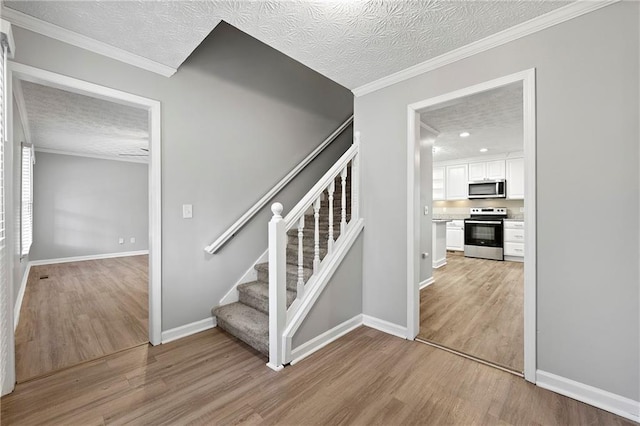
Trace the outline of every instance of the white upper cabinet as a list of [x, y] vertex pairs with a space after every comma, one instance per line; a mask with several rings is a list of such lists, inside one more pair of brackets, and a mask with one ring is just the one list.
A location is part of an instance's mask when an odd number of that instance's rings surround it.
[[471, 163], [470, 162], [468, 171], [469, 177], [469, 181], [477, 181], [501, 179], [505, 179], [505, 160], [496, 160], [494, 161]]
[[506, 176], [507, 198], [512, 199], [524, 199], [524, 159], [521, 158], [506, 159]]
[[433, 167], [433, 200], [446, 200], [445, 187], [445, 167]]
[[506, 179], [505, 166], [505, 160], [497, 160], [495, 161], [490, 161], [486, 163], [486, 175], [487, 179]]
[[486, 162], [481, 162], [479, 163], [469, 163], [468, 175], [469, 181], [483, 181], [486, 177]]
[[468, 164], [462, 164], [460, 165], [446, 166], [446, 200], [453, 200], [468, 199]]

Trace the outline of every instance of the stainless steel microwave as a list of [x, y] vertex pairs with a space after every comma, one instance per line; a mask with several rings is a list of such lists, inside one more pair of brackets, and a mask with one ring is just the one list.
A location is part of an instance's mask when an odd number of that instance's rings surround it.
[[471, 199], [496, 198], [506, 198], [506, 180], [502, 179], [493, 180], [473, 181], [468, 183], [468, 198]]

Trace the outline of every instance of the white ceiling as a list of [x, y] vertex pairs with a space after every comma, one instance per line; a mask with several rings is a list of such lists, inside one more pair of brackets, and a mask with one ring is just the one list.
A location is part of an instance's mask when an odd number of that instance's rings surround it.
[[[523, 96], [521, 83], [516, 83], [511, 85], [459, 99], [453, 102], [436, 106], [428, 111], [421, 114], [421, 121], [436, 130], [440, 132], [435, 141], [434, 161], [446, 161], [499, 154], [510, 152], [518, 152], [523, 150]], [[460, 137], [460, 133], [467, 131], [471, 135], [465, 138]], [[486, 153], [479, 152], [481, 148], [488, 148]]]
[[219, 22], [223, 20], [346, 87], [352, 89], [425, 61], [551, 11], [571, 2], [555, 0], [488, 0], [484, 1], [398, 0], [288, 0], [250, 1], [234, 0], [182, 1], [4, 1], [6, 6], [48, 22], [174, 68], [178, 67]]
[[25, 81], [21, 81], [22, 90], [31, 140], [36, 148], [55, 151], [104, 157], [122, 160], [130, 160], [147, 161], [146, 152], [142, 149], [148, 149], [148, 112], [144, 110]]

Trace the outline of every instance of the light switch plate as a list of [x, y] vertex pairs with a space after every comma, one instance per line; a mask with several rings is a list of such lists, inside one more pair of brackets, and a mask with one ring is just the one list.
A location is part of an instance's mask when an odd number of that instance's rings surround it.
[[124, 244], [124, 239], [123, 237], [119, 237], [118, 243], [120, 244]]
[[183, 214], [183, 218], [187, 219], [188, 218], [192, 218], [193, 214], [193, 208], [192, 204], [183, 204], [182, 208]]
[[135, 237], [131, 237], [130, 239], [130, 243], [134, 244], [136, 242], [136, 238]]
[[428, 215], [429, 213], [429, 208], [428, 206], [424, 206], [424, 215]]

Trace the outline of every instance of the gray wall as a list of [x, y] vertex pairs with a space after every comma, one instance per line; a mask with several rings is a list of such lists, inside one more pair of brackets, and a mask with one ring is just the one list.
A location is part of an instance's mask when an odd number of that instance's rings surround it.
[[[537, 68], [537, 244], [538, 302], [537, 365], [539, 369], [636, 400], [640, 400], [639, 365], [639, 162], [639, 3], [620, 2], [521, 39], [355, 99], [355, 128], [362, 134], [362, 213], [367, 222], [367, 234], [363, 249], [364, 313], [401, 325], [406, 325], [406, 172], [407, 104], [419, 101], [533, 67]], [[611, 212], [610, 206], [626, 206]]]
[[[349, 91], [280, 53], [222, 22], [201, 44], [171, 78], [162, 77], [19, 28], [13, 28], [16, 45], [16, 61], [161, 101], [162, 107], [162, 234], [163, 240], [162, 329], [167, 330], [209, 317], [211, 309], [267, 247], [267, 225], [271, 212], [266, 208], [215, 256], [206, 255], [202, 250], [222, 233], [282, 177], [344, 121], [353, 111], [353, 97]], [[345, 150], [352, 141], [348, 131], [276, 198], [284, 204], [286, 213]], [[181, 219], [181, 204], [193, 204], [193, 219]]]
[[[25, 138], [21, 118], [15, 99], [13, 101], [13, 143], [11, 147], [11, 152], [7, 149], [6, 158], [12, 158], [11, 165], [8, 161], [5, 164], [7, 176], [11, 176], [11, 181], [6, 182], [6, 188], [11, 188], [11, 192], [7, 192], [7, 210], [13, 212], [12, 219], [12, 223], [7, 220], [7, 226], [11, 228], [11, 235], [8, 234], [9, 239], [12, 243], [11, 251], [12, 255], [11, 261], [13, 278], [13, 302], [15, 306], [20, 288], [26, 269], [29, 260], [29, 256], [21, 257], [21, 232], [20, 228], [21, 224], [20, 220], [21, 214], [21, 143], [25, 142]], [[11, 200], [8, 196], [11, 193]]]
[[[36, 152], [36, 162], [34, 166], [33, 241], [30, 254], [31, 261], [69, 257], [148, 250], [148, 166], [145, 164]], [[120, 237], [124, 238], [124, 244], [117, 243]], [[135, 243], [130, 242], [131, 237], [135, 237]]]
[[362, 313], [362, 254], [364, 234], [364, 230], [354, 243], [331, 279], [319, 297], [302, 324], [292, 339], [292, 345], [293, 349], [348, 320]]

